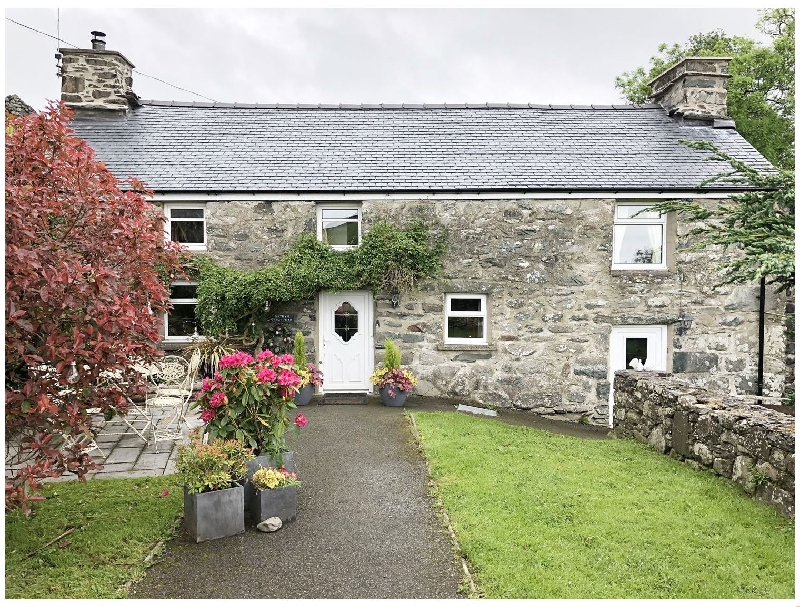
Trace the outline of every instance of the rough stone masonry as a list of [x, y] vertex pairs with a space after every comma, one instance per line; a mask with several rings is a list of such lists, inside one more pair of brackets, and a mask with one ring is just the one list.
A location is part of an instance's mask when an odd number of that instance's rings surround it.
[[773, 505], [786, 516], [794, 519], [795, 475], [795, 453], [794, 417], [761, 406], [749, 404], [690, 385], [668, 374], [624, 371], [615, 374], [614, 433], [618, 436], [627, 436], [652, 445], [656, 451], [680, 459], [699, 469], [711, 469], [720, 476], [733, 480], [756, 498]]
[[[447, 229], [449, 250], [440, 276], [401, 296], [400, 306], [393, 308], [386, 293], [375, 293], [375, 362], [381, 360], [383, 339], [391, 336], [402, 349], [404, 361], [420, 379], [416, 394], [456, 398], [483, 405], [524, 409], [540, 414], [607, 423], [610, 382], [608, 357], [610, 329], [620, 325], [668, 325], [668, 369], [697, 384], [724, 393], [754, 393], [757, 362], [758, 285], [712, 288], [720, 280], [713, 267], [726, 255], [720, 248], [696, 252], [676, 251], [676, 244], [686, 245], [688, 227], [680, 223], [668, 231], [678, 235], [668, 242], [669, 269], [661, 271], [611, 271], [614, 198], [581, 199], [485, 199], [361, 201], [364, 234], [380, 219], [403, 226], [420, 219], [433, 229]], [[254, 270], [277, 261], [302, 231], [316, 232], [316, 205], [310, 201], [240, 201], [233, 199], [207, 202], [208, 254], [223, 265]], [[443, 340], [445, 293], [488, 293], [488, 346], [444, 345]], [[783, 379], [784, 338], [781, 318], [768, 318], [765, 393], [780, 396]], [[315, 301], [285, 303], [276, 313], [294, 313], [296, 327], [306, 334], [310, 361], [318, 350]], [[695, 317], [692, 329], [678, 336], [674, 325], [682, 310]], [[779, 309], [770, 293], [769, 309]]]

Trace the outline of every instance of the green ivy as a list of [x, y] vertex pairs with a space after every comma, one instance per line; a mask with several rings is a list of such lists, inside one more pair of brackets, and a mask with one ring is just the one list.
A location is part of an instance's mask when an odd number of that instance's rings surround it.
[[379, 222], [365, 235], [359, 247], [344, 251], [336, 251], [309, 232], [302, 233], [277, 263], [255, 271], [247, 271], [220, 266], [207, 256], [198, 256], [190, 262], [198, 281], [198, 301], [196, 311], [205, 335], [244, 334], [263, 326], [274, 312], [274, 304], [309, 299], [322, 290], [336, 291], [355, 290], [388, 291], [395, 289], [399, 292], [408, 291], [421, 279], [433, 277], [440, 271], [446, 250], [446, 231], [440, 225], [432, 232], [420, 221], [403, 230], [385, 222]]

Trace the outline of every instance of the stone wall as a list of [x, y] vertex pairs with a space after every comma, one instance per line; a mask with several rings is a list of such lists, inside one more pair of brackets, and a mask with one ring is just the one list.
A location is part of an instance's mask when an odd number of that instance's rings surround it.
[[660, 104], [672, 114], [674, 112], [687, 119], [696, 119], [705, 120], [717, 118], [727, 118], [727, 86], [729, 58], [715, 57], [698, 58], [690, 56], [668, 69], [650, 82], [654, 102]]
[[63, 55], [62, 64], [62, 99], [72, 108], [78, 110], [109, 110], [125, 111], [128, 107], [127, 95], [132, 95], [132, 71], [135, 66], [121, 54], [115, 51], [76, 49], [59, 49]]
[[756, 405], [744, 404], [739, 400], [692, 386], [668, 374], [625, 371], [615, 373], [614, 433], [618, 436], [631, 437], [651, 445], [659, 452], [683, 460], [697, 469], [708, 469], [741, 485], [747, 493], [778, 508], [786, 516], [794, 518], [795, 470], [795, 456], [794, 417]]
[[[386, 293], [375, 293], [375, 357], [381, 360], [384, 337], [395, 338], [403, 353], [403, 361], [420, 377], [417, 394], [458, 398], [480, 404], [523, 409], [542, 414], [607, 424], [609, 387], [609, 337], [613, 325], [668, 325], [668, 371], [675, 371], [697, 384], [727, 393], [752, 393], [755, 387], [757, 347], [758, 285], [711, 289], [718, 279], [712, 267], [722, 258], [722, 250], [674, 254], [675, 242], [686, 242], [687, 227], [670, 221], [670, 230], [676, 234], [669, 251], [670, 269], [661, 271], [611, 271], [613, 199], [538, 199], [404, 200], [362, 200], [363, 234], [380, 219], [403, 225], [418, 219], [448, 230], [449, 249], [441, 275], [420, 285], [418, 291], [402, 294], [400, 306], [392, 308]], [[316, 232], [316, 205], [310, 201], [242, 201], [235, 198], [207, 202], [209, 256], [226, 265], [252, 270], [277, 261], [302, 231]], [[444, 293], [488, 293], [489, 317], [489, 346], [452, 346], [443, 344]], [[780, 395], [783, 381], [784, 341], [781, 315], [770, 316], [767, 338], [766, 394]], [[309, 346], [318, 348], [316, 318], [307, 308], [315, 302], [305, 302], [296, 313], [296, 327], [305, 332]], [[674, 324], [682, 310], [694, 317], [694, 326], [684, 335], [677, 335]], [[770, 295], [768, 309], [781, 312], [784, 304]], [[290, 305], [281, 307], [280, 313], [295, 313]]]

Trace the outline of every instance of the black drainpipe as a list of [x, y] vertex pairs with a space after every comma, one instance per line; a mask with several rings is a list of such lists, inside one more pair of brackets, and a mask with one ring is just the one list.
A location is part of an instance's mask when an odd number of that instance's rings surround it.
[[[765, 324], [765, 307], [766, 283], [763, 276], [760, 281], [759, 327], [758, 344], [757, 390], [757, 396], [763, 396], [764, 368]], [[763, 404], [760, 399], [757, 404]]]

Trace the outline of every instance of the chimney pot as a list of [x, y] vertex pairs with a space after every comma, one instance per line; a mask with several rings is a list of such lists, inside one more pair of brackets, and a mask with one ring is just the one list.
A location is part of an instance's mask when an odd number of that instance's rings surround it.
[[100, 31], [92, 31], [91, 34], [93, 37], [91, 40], [93, 50], [105, 50], [106, 46], [106, 42], [102, 39], [107, 35]]

